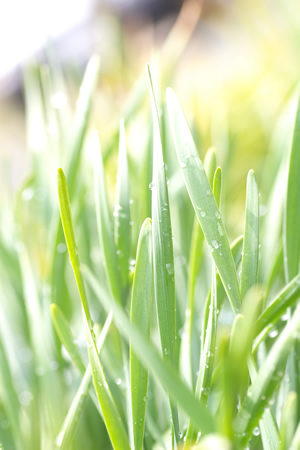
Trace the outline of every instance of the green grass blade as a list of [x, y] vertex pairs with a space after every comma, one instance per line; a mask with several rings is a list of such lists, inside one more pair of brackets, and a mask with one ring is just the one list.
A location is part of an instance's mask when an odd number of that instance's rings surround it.
[[[160, 128], [157, 109], [153, 88], [150, 70], [148, 68], [148, 78], [152, 109], [153, 127], [153, 175], [152, 198], [153, 249], [154, 294], [156, 302], [162, 350], [164, 359], [171, 361], [174, 366], [176, 365], [176, 332], [175, 299], [174, 264], [172, 234], [167, 185], [163, 155]], [[179, 438], [179, 427], [177, 413], [175, 406], [171, 404], [172, 418], [176, 440]]]
[[[78, 390], [73, 400], [58, 436], [57, 435], [56, 444], [57, 448], [68, 450], [70, 447], [74, 438], [75, 433], [87, 398], [92, 380], [91, 366], [89, 364], [85, 371]], [[97, 344], [98, 352], [100, 353], [112, 321], [112, 314], [109, 314], [98, 339], [97, 340]], [[51, 305], [51, 314], [58, 307], [55, 305]]]
[[219, 207], [221, 196], [222, 177], [222, 172], [221, 167], [218, 167], [215, 172], [213, 182], [213, 193], [217, 204], [219, 209]]
[[100, 285], [95, 277], [86, 266], [84, 272], [87, 281], [99, 299], [106, 311], [112, 311], [114, 320], [120, 331], [126, 340], [131, 342], [133, 349], [143, 365], [155, 376], [167, 391], [172, 398], [191, 419], [195, 426], [201, 429], [203, 435], [215, 431], [215, 424], [212, 416], [208, 409], [204, 407], [181, 380], [178, 375], [176, 370], [168, 360], [162, 358], [154, 347], [150, 344], [148, 339], [131, 323], [126, 315], [119, 305], [114, 301], [109, 301], [107, 297], [104, 295]]
[[257, 319], [256, 328], [256, 335], [262, 332], [264, 328], [272, 324], [274, 325], [285, 313], [288, 307], [292, 306], [297, 300], [300, 296], [300, 275], [297, 275], [290, 283], [286, 285], [278, 295], [262, 313]]
[[111, 291], [115, 299], [121, 304], [123, 297], [121, 278], [121, 275], [117, 252], [114, 241], [107, 199], [105, 184], [104, 171], [100, 145], [98, 134], [95, 132], [94, 143], [94, 185], [95, 199], [97, 222], [98, 232], [104, 255], [105, 261], [105, 268], [110, 285]]
[[300, 99], [298, 99], [292, 142], [290, 153], [289, 162], [288, 174], [287, 195], [285, 205], [283, 241], [284, 245], [284, 263], [286, 280], [289, 281], [296, 276], [299, 270], [300, 244], [300, 235], [299, 231], [300, 227], [300, 203], [299, 199], [300, 185], [300, 179], [299, 175], [300, 169]]
[[112, 443], [115, 448], [130, 449], [128, 438], [125, 429], [106, 380], [96, 347], [95, 337], [93, 329], [93, 324], [90, 313], [84, 284], [80, 269], [80, 265], [77, 246], [76, 244], [73, 226], [69, 196], [66, 180], [62, 169], [58, 169], [58, 191], [60, 212], [65, 236], [71, 262], [83, 309], [89, 360], [91, 365], [94, 384], [96, 392], [106, 426]]
[[237, 417], [235, 424], [235, 429], [242, 445], [246, 445], [251, 436], [253, 429], [258, 423], [264, 411], [271, 399], [283, 376], [287, 360], [292, 347], [295, 342], [300, 331], [300, 308], [298, 307], [295, 311], [289, 323], [281, 333], [272, 347], [259, 371], [257, 376], [253, 383], [250, 387]]
[[[200, 363], [197, 381], [195, 394], [204, 405], [206, 405], [210, 391], [212, 376], [216, 343], [217, 313], [217, 299], [216, 276], [215, 267], [213, 263], [212, 284], [209, 311], [207, 326], [202, 333], [202, 340], [204, 344], [201, 352]], [[199, 430], [195, 428], [190, 421], [186, 437], [186, 443], [185, 447], [197, 439], [197, 435]]]
[[228, 297], [235, 312], [239, 311], [240, 305], [240, 294], [237, 276], [232, 255], [223, 222], [201, 161], [199, 158], [193, 139], [178, 101], [172, 90], [168, 88], [167, 95], [167, 101], [170, 120], [175, 146], [180, 166], [185, 180], [186, 186], [199, 221], [208, 244]]
[[[186, 319], [185, 328], [187, 335], [186, 341], [182, 339], [181, 350], [184, 356], [185, 368], [185, 376], [190, 387], [194, 385], [194, 378], [193, 374], [198, 369], [192, 367], [193, 360], [192, 359], [192, 342], [195, 306], [195, 298], [194, 298], [196, 282], [197, 278], [203, 258], [203, 248], [204, 236], [197, 217], [195, 215], [191, 240], [189, 260], [188, 281], [188, 307], [186, 311]], [[211, 185], [213, 185], [213, 178], [216, 167], [216, 153], [214, 148], [210, 148], [205, 155], [204, 166]]]
[[[278, 424], [271, 408], [266, 408], [263, 413], [262, 420], [258, 423], [261, 431], [261, 436], [264, 450], [278, 450], [280, 440]], [[248, 367], [250, 376], [252, 383], [253, 383], [257, 376], [257, 368], [254, 359], [250, 357], [248, 360]]]
[[[152, 288], [153, 284], [152, 275], [152, 242], [151, 223], [150, 219], [146, 219], [141, 229], [137, 251], [136, 263], [131, 302], [131, 321], [149, 340], [150, 332], [152, 297]], [[148, 370], [144, 368], [134, 351], [131, 342], [130, 353], [130, 372], [131, 392], [132, 414], [134, 445], [135, 450], [143, 448], [143, 441], [148, 381]]]
[[84, 373], [85, 369], [85, 365], [83, 361], [78, 347], [74, 340], [71, 330], [67, 321], [65, 317], [60, 308], [56, 304], [52, 304], [50, 312], [51, 312], [51, 318], [56, 332], [61, 342], [66, 349], [72, 361], [81, 373]]
[[241, 279], [241, 296], [244, 298], [248, 290], [257, 283], [258, 269], [259, 230], [259, 196], [258, 187], [254, 171], [250, 170], [248, 174], [247, 183], [246, 205], [245, 224], [242, 264]]
[[80, 157], [87, 133], [91, 111], [97, 87], [100, 68], [100, 60], [99, 56], [95, 54], [90, 59], [86, 68], [80, 90], [79, 97], [77, 101], [77, 106], [74, 127], [75, 132], [74, 139], [71, 148], [72, 149], [68, 166], [66, 171], [68, 182], [70, 197], [72, 198], [74, 190], [76, 186], [77, 175]]
[[128, 284], [129, 270], [129, 263], [131, 240], [130, 213], [130, 202], [129, 187], [128, 166], [124, 123], [123, 119], [120, 124], [119, 151], [118, 169], [116, 191], [116, 198], [114, 210], [114, 234], [116, 250], [119, 262], [123, 287], [126, 289]]
[[297, 393], [292, 391], [288, 393], [284, 407], [281, 419], [280, 428], [281, 441], [280, 446], [280, 450], [290, 449], [293, 436], [294, 435], [297, 423], [296, 424], [297, 410]]

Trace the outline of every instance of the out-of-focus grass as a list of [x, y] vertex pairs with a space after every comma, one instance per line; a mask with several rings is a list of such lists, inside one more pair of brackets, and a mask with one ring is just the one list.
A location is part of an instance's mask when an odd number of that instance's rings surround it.
[[[93, 56], [87, 68], [77, 104], [70, 92], [69, 82], [72, 78], [72, 93], [80, 88], [72, 71], [61, 72], [50, 57], [46, 64], [25, 68], [24, 75], [28, 147], [32, 170], [13, 196], [3, 189], [1, 196], [0, 268], [1, 291], [0, 308], [0, 428], [0, 437], [5, 449], [53, 449], [56, 444], [70, 448], [111, 448], [111, 442], [118, 448], [126, 447], [163, 448], [178, 440], [184, 447], [195, 437], [214, 431], [223, 435], [223, 446], [276, 449], [281, 435], [287, 448], [299, 442], [299, 431], [294, 435], [300, 409], [296, 394], [299, 386], [298, 335], [298, 277], [299, 250], [295, 243], [298, 204], [295, 180], [299, 172], [298, 127], [296, 123], [288, 180], [286, 169], [294, 121], [293, 100], [299, 76], [296, 14], [282, 1], [274, 7], [234, 2], [223, 17], [204, 17], [192, 35], [201, 8], [188, 1], [164, 46], [153, 56], [151, 93], [149, 94], [146, 74], [129, 53], [125, 73], [101, 71], [98, 58]], [[66, 174], [66, 182], [60, 170], [60, 195], [64, 232], [60, 221], [56, 185], [56, 169], [61, 166]], [[171, 84], [181, 100], [191, 135], [173, 93], [169, 91], [167, 104], [164, 90]], [[100, 406], [91, 403], [88, 393], [98, 403], [90, 386], [89, 360]], [[68, 255], [68, 249], [81, 296], [86, 327], [82, 327], [81, 305]], [[56, 331], [59, 314], [69, 339], [65, 340]], [[94, 334], [106, 337], [98, 357]], [[111, 306], [115, 318], [107, 331], [106, 316]], [[147, 291], [143, 311], [138, 302], [144, 287]], [[83, 280], [77, 254], [78, 250], [88, 281]], [[94, 127], [99, 129], [101, 148], [95, 144]], [[256, 170], [249, 173], [245, 219], [246, 176], [250, 167]], [[258, 281], [263, 287], [262, 292], [249, 289]], [[243, 232], [246, 236], [230, 246], [230, 242]], [[289, 404], [281, 416], [281, 406], [287, 398]], [[152, 289], [151, 243], [153, 247], [153, 285]], [[79, 364], [79, 372], [73, 365], [74, 353]], [[288, 427], [289, 417], [295, 418], [295, 426]], [[212, 145], [203, 167], [200, 162]], [[71, 205], [66, 202], [68, 185]], [[181, 381], [187, 380], [192, 393]], [[295, 347], [296, 357], [288, 356]], [[154, 129], [152, 133], [151, 96]], [[146, 329], [138, 328], [139, 319]], [[204, 241], [208, 242], [213, 260]]]

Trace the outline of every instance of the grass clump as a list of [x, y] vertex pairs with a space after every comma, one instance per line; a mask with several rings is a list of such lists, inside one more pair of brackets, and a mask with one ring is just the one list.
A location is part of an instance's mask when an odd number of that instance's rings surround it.
[[[230, 200], [223, 204], [222, 193], [226, 177], [218, 163], [218, 150], [199, 151], [176, 95], [170, 88], [161, 97], [148, 68], [148, 90], [138, 91], [139, 109], [131, 108], [121, 121], [118, 136], [114, 133], [102, 152], [98, 134], [93, 131], [90, 118], [99, 72], [99, 58], [93, 57], [87, 67], [75, 116], [68, 110], [54, 116], [50, 98], [55, 79], [49, 84], [39, 71], [27, 73], [27, 89], [43, 107], [45, 131], [53, 120], [61, 132], [48, 136], [49, 148], [42, 154], [34, 154], [34, 171], [21, 190], [13, 220], [19, 225], [11, 229], [11, 238], [0, 240], [3, 291], [1, 305], [1, 367], [0, 414], [7, 427], [2, 427], [1, 437], [4, 449], [77, 449], [81, 448], [150, 449], [166, 448], [273, 449], [299, 448], [299, 401], [300, 371], [299, 360], [300, 312], [297, 302], [300, 295], [299, 255], [299, 107], [297, 111], [287, 171], [277, 170], [285, 193], [275, 203], [278, 183], [268, 185], [269, 199], [265, 198], [266, 216], [260, 215], [259, 179], [251, 169], [247, 176], [243, 234], [230, 243], [224, 211], [230, 214]], [[144, 133], [150, 136], [137, 155], [126, 142], [126, 135]], [[117, 169], [108, 163], [114, 154], [111, 148], [118, 149]], [[146, 118], [146, 131], [137, 127], [139, 116]], [[30, 124], [35, 121], [35, 111], [30, 110], [27, 117]], [[117, 176], [116, 188], [112, 187], [112, 173]], [[54, 166], [59, 167], [55, 187]], [[9, 214], [3, 226], [8, 232]], [[36, 230], [46, 237], [39, 241]], [[31, 223], [39, 226], [30, 231]], [[48, 167], [50, 178], [44, 175]]]

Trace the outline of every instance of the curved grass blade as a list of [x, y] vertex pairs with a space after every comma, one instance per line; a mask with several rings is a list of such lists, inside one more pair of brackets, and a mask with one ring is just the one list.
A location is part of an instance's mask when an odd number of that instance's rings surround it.
[[75, 239], [68, 190], [65, 176], [62, 169], [58, 169], [58, 191], [60, 212], [65, 236], [70, 258], [82, 304], [86, 333], [89, 360], [91, 365], [94, 384], [96, 392], [103, 416], [112, 444], [115, 448], [130, 449], [128, 438], [125, 429], [106, 380], [104, 372], [98, 355], [93, 328], [93, 323], [91, 318], [85, 289], [83, 280], [80, 269], [80, 265], [77, 246]]
[[242, 446], [245, 446], [251, 437], [253, 429], [258, 423], [265, 409], [266, 408], [283, 376], [287, 360], [292, 347], [298, 337], [300, 330], [300, 308], [298, 307], [295, 311], [289, 323], [284, 329], [273, 345], [265, 361], [261, 367], [255, 379], [249, 389], [235, 422], [235, 430]]
[[103, 163], [98, 133], [95, 131], [94, 138], [94, 183], [95, 199], [97, 222], [98, 232], [104, 255], [105, 261], [105, 267], [111, 290], [114, 297], [120, 304], [123, 299], [123, 293], [121, 279], [121, 275], [119, 263], [113, 235], [106, 193], [104, 173]]
[[[56, 440], [56, 445], [58, 448], [67, 450], [70, 449], [76, 431], [89, 391], [92, 380], [91, 366], [89, 364], [85, 371], [78, 390], [75, 396], [59, 433]], [[112, 314], [109, 314], [98, 339], [97, 340], [97, 344], [98, 352], [100, 353], [112, 321]], [[51, 305], [51, 314], [55, 315], [54, 310], [58, 307], [55, 305]], [[98, 403], [94, 396], [91, 398], [97, 402], [95, 404], [98, 409]]]
[[130, 212], [129, 183], [125, 131], [123, 119], [120, 124], [119, 149], [118, 169], [116, 191], [116, 200], [114, 210], [114, 237], [116, 250], [119, 263], [123, 287], [126, 290], [128, 284], [129, 272], [129, 262], [131, 241]]
[[245, 222], [245, 226], [243, 246], [242, 268], [241, 273], [241, 296], [244, 298], [248, 290], [257, 283], [258, 269], [259, 230], [259, 196], [258, 187], [254, 171], [250, 170], [248, 174], [247, 181], [246, 207]]
[[143, 365], [156, 377], [170, 395], [174, 402], [178, 404], [182, 409], [191, 419], [195, 426], [200, 429], [203, 435], [216, 431], [214, 420], [209, 410], [202, 405], [195, 397], [185, 384], [181, 380], [178, 375], [176, 370], [168, 360], [162, 358], [154, 347], [149, 342], [145, 336], [131, 323], [122, 309], [115, 301], [109, 301], [103, 292], [96, 278], [86, 266], [84, 272], [87, 281], [99, 299], [106, 311], [112, 311], [114, 320], [120, 331], [126, 340], [131, 342], [133, 349]]
[[200, 160], [191, 134], [178, 101], [173, 91], [168, 87], [167, 94], [167, 99], [168, 109], [174, 142], [179, 162], [185, 181], [187, 189], [205, 237], [209, 246], [215, 263], [234, 312], [238, 312], [240, 307], [240, 293], [236, 271], [228, 240], [222, 219], [202, 164]]
[[284, 245], [284, 261], [286, 280], [289, 281], [296, 276], [299, 270], [300, 244], [300, 235], [299, 231], [300, 227], [300, 203], [299, 199], [300, 185], [300, 179], [299, 175], [300, 171], [300, 97], [298, 97], [297, 109], [295, 119], [294, 128], [289, 160], [288, 176], [287, 193], [285, 205], [283, 241]]
[[[176, 345], [176, 325], [175, 302], [174, 264], [172, 234], [167, 185], [163, 157], [162, 145], [158, 115], [150, 71], [148, 67], [148, 74], [149, 88], [151, 100], [153, 124], [153, 175], [152, 198], [153, 252], [154, 293], [156, 302], [163, 358], [170, 361], [175, 367], [177, 358]], [[179, 439], [179, 427], [177, 409], [171, 402], [172, 419], [176, 441]]]
[[266, 326], [267, 328], [270, 324], [274, 325], [285, 313], [288, 307], [292, 306], [297, 300], [300, 296], [300, 273], [288, 284], [286, 285], [278, 295], [262, 313], [258, 318], [256, 324], [256, 336], [263, 331]]
[[[151, 220], [147, 218], [141, 229], [137, 251], [136, 265], [133, 286], [131, 304], [131, 321], [149, 340], [150, 332], [152, 297], [152, 288], [153, 284], [152, 275], [152, 241]], [[143, 441], [148, 380], [148, 370], [144, 368], [139, 359], [135, 353], [131, 342], [130, 351], [130, 372], [131, 394], [132, 416], [134, 443], [134, 448], [137, 450], [143, 448]]]

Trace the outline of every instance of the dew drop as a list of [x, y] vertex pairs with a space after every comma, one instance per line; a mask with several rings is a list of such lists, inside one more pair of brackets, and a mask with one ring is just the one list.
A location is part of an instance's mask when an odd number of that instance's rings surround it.
[[119, 385], [121, 385], [122, 381], [122, 379], [121, 378], [117, 378], [116, 380], [116, 384]]
[[220, 213], [218, 212], [220, 211], [216, 211], [215, 213], [215, 217], [218, 219], [222, 218], [221, 217]]
[[180, 167], [183, 168], [184, 168], [188, 165], [184, 162], [182, 160], [180, 163]]
[[66, 251], [66, 247], [65, 243], [60, 243], [57, 245], [57, 249], [58, 253], [64, 253]]
[[278, 330], [276, 329], [271, 330], [268, 334], [268, 335], [271, 339], [275, 338], [278, 334]]
[[255, 427], [253, 431], [253, 435], [255, 436], [259, 436], [260, 435], [260, 431], [259, 427]]
[[154, 184], [152, 181], [149, 185], [149, 189], [152, 190], [153, 190], [154, 186]]
[[213, 240], [212, 243], [213, 246], [216, 250], [219, 246], [219, 243], [215, 240]]
[[201, 211], [200, 213], [201, 217], [205, 217], [206, 215], [205, 211]]
[[166, 269], [169, 275], [172, 275], [174, 272], [174, 267], [172, 263], [168, 263], [167, 265], [166, 263]]

